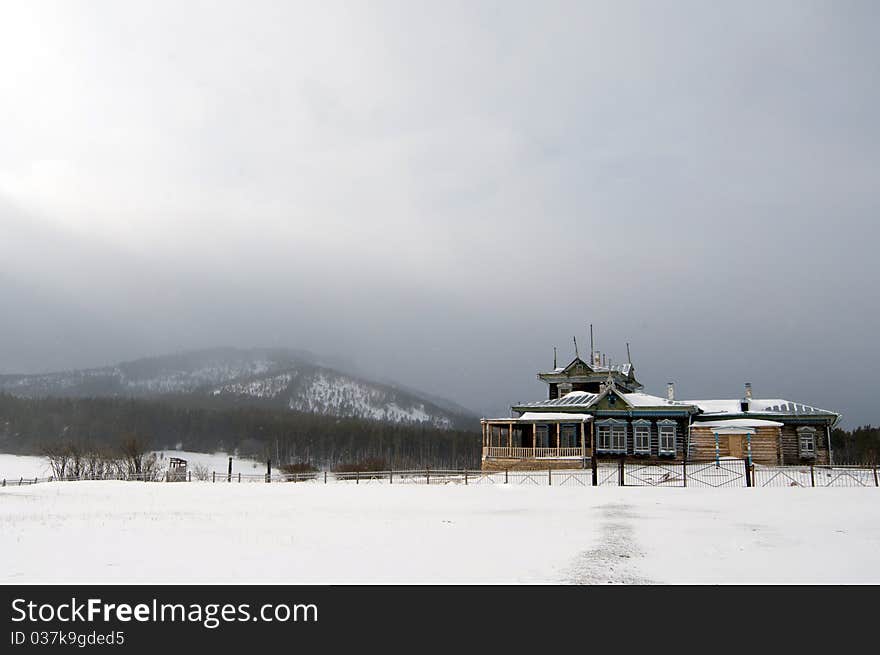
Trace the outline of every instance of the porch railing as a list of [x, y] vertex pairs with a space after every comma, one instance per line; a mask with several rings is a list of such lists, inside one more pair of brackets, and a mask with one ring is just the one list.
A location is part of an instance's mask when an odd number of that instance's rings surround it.
[[525, 459], [542, 458], [585, 457], [585, 452], [579, 447], [543, 448], [517, 447], [491, 447], [483, 447], [483, 453], [484, 457], [497, 458]]

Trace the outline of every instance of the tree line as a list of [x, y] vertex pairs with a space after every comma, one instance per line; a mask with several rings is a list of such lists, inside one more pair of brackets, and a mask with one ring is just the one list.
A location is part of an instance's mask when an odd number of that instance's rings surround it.
[[395, 468], [479, 468], [481, 436], [478, 431], [445, 430], [422, 424], [398, 424], [247, 406], [220, 409], [183, 406], [176, 403], [125, 398], [57, 398], [27, 399], [0, 393], [0, 452], [45, 455], [50, 451], [69, 449], [103, 455], [107, 459], [119, 458], [125, 444], [137, 443], [142, 449], [177, 449], [203, 452], [226, 451], [261, 460], [271, 459], [278, 464], [310, 464], [314, 466], [332, 468], [374, 460], [382, 460]]
[[852, 430], [834, 429], [831, 434], [831, 439], [834, 462], [838, 464], [875, 464], [880, 463], [880, 427], [876, 427], [869, 424]]

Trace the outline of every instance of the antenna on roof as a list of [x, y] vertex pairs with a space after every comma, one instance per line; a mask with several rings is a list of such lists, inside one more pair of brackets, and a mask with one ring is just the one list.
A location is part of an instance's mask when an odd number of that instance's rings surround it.
[[628, 362], [632, 366], [632, 362], [630, 352], [630, 346], [629, 342], [626, 343], [626, 347]]
[[557, 367], [557, 349], [554, 345], [553, 350], [553, 365], [554, 371]]
[[576, 358], [580, 359], [579, 358], [578, 348], [577, 344], [576, 337], [573, 337], [575, 353]]
[[593, 326], [593, 325], [594, 324], [590, 324], [590, 357], [592, 361], [594, 350]]

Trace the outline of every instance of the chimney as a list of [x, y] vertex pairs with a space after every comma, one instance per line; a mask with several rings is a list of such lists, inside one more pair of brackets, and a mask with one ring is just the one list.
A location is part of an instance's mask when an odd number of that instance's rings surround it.
[[667, 384], [667, 401], [674, 401], [675, 397], [675, 392], [674, 383], [670, 381]]
[[752, 392], [751, 383], [746, 382], [744, 396], [740, 403], [741, 407], [741, 412], [745, 413], [750, 410], [750, 403], [752, 396]]

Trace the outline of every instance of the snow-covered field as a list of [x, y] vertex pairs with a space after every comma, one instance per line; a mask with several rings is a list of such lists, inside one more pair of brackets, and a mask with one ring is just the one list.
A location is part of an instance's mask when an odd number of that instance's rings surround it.
[[880, 583], [880, 491], [872, 488], [742, 488], [738, 489], [417, 485], [145, 483], [106, 481], [53, 483], [0, 489], [0, 581], [7, 583], [101, 582], [118, 583], [274, 582], [283, 583], [634, 583]]
[[[0, 479], [15, 480], [19, 478], [40, 478], [49, 477], [51, 473], [46, 459], [38, 456], [21, 456], [6, 454], [0, 454]], [[179, 457], [187, 460], [190, 470], [199, 465], [207, 467], [209, 471], [226, 472], [228, 468], [228, 454], [223, 452], [211, 454], [176, 450], [165, 450], [156, 452], [166, 465], [168, 457]], [[233, 457], [233, 469], [235, 473], [250, 474], [260, 474], [265, 473], [265, 462], [257, 462], [252, 460]]]

